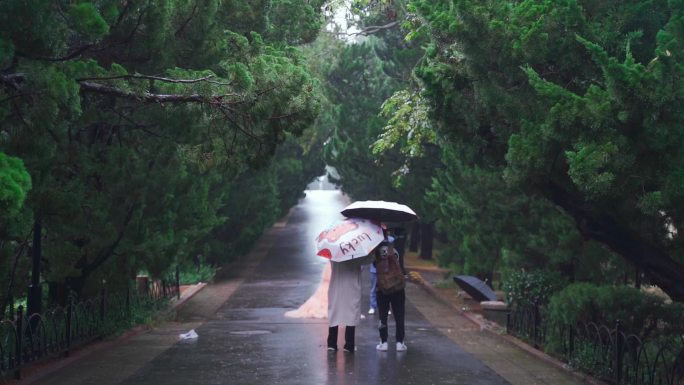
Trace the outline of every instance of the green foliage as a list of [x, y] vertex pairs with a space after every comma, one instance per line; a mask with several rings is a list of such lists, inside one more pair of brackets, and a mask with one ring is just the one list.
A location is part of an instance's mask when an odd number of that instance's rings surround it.
[[232, 67], [233, 75], [239, 87], [244, 90], [248, 90], [254, 85], [254, 80], [252, 76], [249, 72], [246, 66], [242, 63], [235, 63]]
[[605, 353], [601, 347], [596, 346], [596, 344], [581, 340], [580, 340], [575, 343], [573, 354], [569, 362], [570, 366], [586, 373], [590, 373], [595, 377], [609, 380], [610, 379], [614, 378], [614, 368], [609, 365], [605, 365]]
[[[28, 278], [25, 264], [31, 221], [40, 219], [44, 230], [42, 279], [51, 283], [64, 283], [82, 296], [95, 291], [104, 277], [113, 286], [123, 287], [134, 273], [142, 269], [160, 278], [200, 253], [213, 262], [220, 263], [245, 250], [298, 197], [297, 193], [322, 166], [315, 152], [308, 151], [313, 135], [297, 140], [314, 122], [319, 111], [320, 90], [301, 51], [291, 45], [311, 41], [321, 25], [319, 3], [299, 1], [228, 1], [172, 2], [155, 0], [141, 4], [109, 0], [65, 2], [4, 1], [0, 21], [0, 148], [2, 204], [19, 214], [14, 222], [0, 224], [0, 272], [20, 295]], [[5, 162], [12, 163], [12, 179], [6, 178]], [[288, 150], [271, 162], [284, 142]], [[277, 16], [298, 17], [297, 24]], [[17, 174], [21, 160], [27, 172]], [[12, 191], [11, 204], [3, 200]]]
[[9, 217], [13, 216], [22, 208], [28, 192], [31, 188], [31, 179], [25, 168], [23, 163], [20, 159], [12, 157], [0, 152], [0, 212], [3, 214], [0, 217], [0, 223], [3, 223]]
[[197, 264], [189, 264], [180, 269], [179, 280], [181, 285], [190, 285], [202, 282], [209, 282], [214, 276], [217, 270], [215, 267], [207, 263], [201, 259], [199, 259]]
[[586, 196], [593, 197], [609, 189], [611, 184], [615, 179], [615, 174], [604, 170], [609, 169], [611, 159], [615, 158], [618, 154], [619, 148], [613, 143], [609, 142], [607, 143], [595, 144], [593, 143], [576, 145], [577, 151], [566, 151], [566, 155], [569, 169], [568, 174], [575, 184], [582, 189]]
[[437, 140], [429, 115], [430, 110], [425, 100], [418, 94], [411, 94], [406, 89], [395, 93], [382, 104], [381, 109], [382, 116], [389, 118], [387, 124], [372, 147], [373, 153], [379, 155], [399, 145], [403, 154], [410, 158], [422, 157], [425, 152], [424, 145], [429, 144], [436, 144]]
[[335, 107], [331, 114], [332, 131], [330, 140], [325, 144], [325, 158], [327, 164], [334, 167], [337, 173], [333, 179], [354, 199], [378, 199], [399, 201], [408, 205], [418, 212], [422, 220], [432, 222], [431, 209], [424, 199], [424, 192], [434, 171], [437, 151], [427, 119], [428, 109], [417, 91], [411, 72], [422, 54], [419, 47], [423, 40], [418, 38], [408, 42], [396, 21], [404, 17], [401, 3], [393, 4], [385, 2], [370, 2], [366, 4], [356, 3], [351, 12], [358, 16], [357, 27], [384, 25], [395, 27], [380, 30], [374, 35], [339, 49], [334, 62], [327, 66], [326, 77], [326, 92], [329, 100]]
[[[289, 136], [283, 144], [278, 149], [274, 157], [272, 165], [274, 169], [277, 180], [278, 195], [280, 203], [278, 214], [285, 215], [292, 206], [303, 196], [302, 191], [302, 186], [304, 186], [316, 177], [324, 174], [324, 164], [321, 151], [322, 143], [322, 138], [309, 135], [316, 135], [313, 128], [305, 133], [301, 140], [296, 140], [293, 136]], [[315, 146], [315, 148], [306, 148], [310, 146]], [[307, 143], [304, 140], [314, 141]]]
[[14, 55], [14, 48], [12, 42], [4, 39], [0, 36], [0, 68], [3, 68], [7, 66]]
[[[13, 271], [19, 274], [25, 274], [29, 271], [28, 258], [21, 258], [21, 253], [16, 251], [25, 247], [26, 234], [30, 234], [32, 214], [26, 203], [27, 197], [32, 187], [32, 181], [21, 159], [11, 157], [0, 151], [0, 272], [3, 294], [0, 298], [4, 300], [9, 295], [13, 295], [15, 299], [23, 295], [10, 282], [12, 277], [9, 272]], [[4, 314], [4, 307], [0, 312]]]
[[269, 10], [269, 21], [271, 25], [267, 32], [267, 36], [279, 41], [287, 42], [289, 44], [299, 44], [312, 42], [318, 34], [322, 26], [323, 21], [319, 11], [326, 1], [320, 0], [310, 1], [298, 0], [274, 0]]
[[[591, 280], [605, 278], [600, 274], [599, 265], [611, 255], [594, 243], [584, 241], [577, 233], [570, 218], [539, 197], [527, 194], [522, 190], [506, 183], [498, 166], [484, 166], [470, 162], [467, 155], [470, 150], [466, 145], [456, 146], [447, 144], [443, 147], [441, 155], [443, 169], [437, 170], [430, 189], [427, 193], [427, 198], [437, 209], [438, 220], [437, 224], [450, 240], [448, 250], [440, 255], [439, 260], [442, 265], [456, 264], [460, 273], [492, 278], [495, 270], [505, 279], [507, 274], [522, 269], [537, 269], [550, 266], [570, 278]], [[610, 274], [604, 269], [603, 274]]]
[[73, 4], [69, 11], [69, 16], [75, 30], [91, 38], [100, 38], [107, 34], [109, 27], [106, 21], [102, 17], [96, 8], [95, 5], [90, 2], [80, 2], [82, 3]]
[[549, 320], [556, 324], [572, 325], [583, 323], [593, 322], [599, 325], [613, 325], [619, 319], [626, 333], [632, 333], [644, 338], [655, 332], [661, 335], [681, 332], [681, 318], [684, 314], [684, 308], [679, 304], [667, 304], [662, 297], [658, 297], [628, 286], [599, 286], [587, 283], [576, 283], [568, 286], [551, 297], [548, 309]]
[[[438, 175], [433, 187], [433, 202], [441, 203], [438, 225], [457, 237], [455, 258], [483, 255], [542, 255], [549, 260], [586, 267], [594, 263], [583, 251], [596, 248], [585, 241], [594, 240], [646, 271], [647, 276], [678, 300], [684, 299], [684, 255], [680, 238], [682, 202], [682, 120], [681, 64], [683, 33], [681, 3], [662, 0], [615, 2], [541, 1], [437, 1], [411, 0], [408, 9], [416, 15], [407, 23], [416, 35], [425, 34], [430, 38], [425, 57], [415, 72], [425, 88], [421, 95], [431, 108], [432, 125], [448, 156], [442, 158], [450, 172]], [[604, 261], [612, 259], [609, 252], [593, 252]], [[610, 274], [620, 269], [614, 264], [603, 266]], [[550, 223], [557, 233], [545, 230]]]
[[557, 271], [545, 270], [536, 270], [532, 271], [518, 271], [508, 275], [503, 284], [503, 289], [505, 293], [508, 304], [513, 307], [538, 306], [544, 306], [554, 294], [562, 289], [565, 285], [565, 280]]
[[[206, 239], [207, 244], [204, 249], [208, 256], [210, 262], [217, 265], [227, 262], [239, 255], [246, 253], [260, 236], [264, 229], [271, 225], [279, 216], [280, 211], [277, 188], [275, 188], [275, 177], [271, 172], [263, 175], [259, 175], [249, 181], [238, 181], [228, 192], [227, 196], [235, 199], [222, 207], [219, 213], [232, 215], [220, 225], [215, 227]], [[256, 196], [250, 194], [264, 194]]]
[[330, 139], [325, 148], [326, 163], [335, 168], [340, 177], [338, 181], [344, 190], [355, 199], [379, 199], [392, 200], [391, 174], [393, 170], [392, 165], [378, 164], [373, 158], [370, 148], [385, 122], [377, 115], [384, 100], [396, 90], [397, 84], [382, 71], [382, 63], [375, 53], [374, 47], [380, 43], [371, 37], [366, 43], [349, 45], [341, 49], [337, 61], [328, 69], [326, 91], [328, 98], [336, 107], [334, 111], [334, 130]]

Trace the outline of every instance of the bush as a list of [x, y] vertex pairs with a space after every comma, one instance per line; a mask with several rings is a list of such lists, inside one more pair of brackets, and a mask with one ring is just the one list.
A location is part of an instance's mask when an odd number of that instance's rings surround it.
[[634, 334], [642, 338], [646, 337], [656, 331], [660, 334], [666, 333], [682, 333], [681, 320], [684, 316], [684, 307], [679, 304], [666, 304], [663, 298], [626, 286], [599, 286], [588, 283], [574, 283], [552, 296], [549, 303], [548, 312], [549, 321], [555, 324], [570, 325], [592, 322], [612, 328], [616, 320], [620, 320], [626, 333]]
[[595, 377], [606, 380], [614, 378], [614, 368], [610, 365], [606, 365], [606, 353], [600, 346], [580, 340], [576, 344], [573, 354], [568, 363], [571, 368], [583, 371], [583, 372], [590, 373]]
[[506, 295], [506, 300], [511, 307], [520, 307], [537, 305], [542, 306], [548, 302], [550, 296], [561, 289], [564, 285], [566, 281], [558, 272], [546, 270], [537, 270], [529, 272], [523, 271], [514, 272], [504, 279], [503, 288]]
[[180, 284], [185, 285], [194, 284], [200, 282], [207, 282], [213, 278], [216, 272], [216, 268], [212, 265], [202, 261], [198, 265], [194, 265], [184, 266], [181, 270], [179, 276]]

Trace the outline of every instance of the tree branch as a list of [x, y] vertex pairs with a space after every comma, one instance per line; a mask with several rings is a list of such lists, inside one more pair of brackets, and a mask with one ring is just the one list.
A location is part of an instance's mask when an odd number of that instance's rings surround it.
[[9, 101], [13, 99], [25, 96], [29, 95], [28, 94], [20, 93], [18, 94], [12, 95], [7, 97], [3, 99], [0, 99], [0, 104], [4, 103], [5, 102]]
[[67, 61], [72, 59], [80, 55], [84, 52], [93, 47], [93, 44], [87, 44], [87, 45], [80, 47], [70, 54], [66, 56], [60, 57], [55, 57], [43, 56], [31, 55], [27, 53], [20, 51], [16, 51], [17, 55], [31, 59], [57, 62], [60, 61]]
[[[124, 120], [128, 122], [134, 129], [139, 129], [148, 134], [159, 138], [168, 140], [173, 141], [170, 137], [164, 136], [147, 129], [149, 127], [155, 127], [158, 125], [146, 125], [138, 123], [134, 121], [116, 109], [112, 108], [111, 110], [117, 115], [119, 116], [120, 120]], [[120, 125], [121, 127], [125, 127], [124, 125]]]
[[400, 21], [394, 21], [387, 24], [374, 26], [368, 26], [357, 32], [351, 33], [343, 32], [337, 33], [337, 35], [355, 36], [359, 35], [366, 36], [376, 33], [382, 30], [389, 29], [399, 25]]
[[135, 211], [136, 205], [132, 204], [127, 211], [122, 225], [116, 237], [116, 238], [110, 246], [100, 252], [96, 258], [90, 263], [85, 266], [82, 270], [82, 277], [86, 277], [88, 275], [97, 268], [109, 258], [114, 252], [116, 248], [119, 244], [123, 238], [126, 230], [133, 217]]
[[289, 118], [294, 116], [298, 114], [299, 112], [300, 111], [296, 111], [291, 113], [275, 116], [272, 116], [266, 119], [271, 120], [277, 120]]
[[226, 108], [219, 106], [219, 109], [225, 118], [231, 123], [241, 132], [246, 136], [260, 143], [260, 139], [241, 125], [231, 116], [230, 111], [226, 111]]
[[[230, 97], [239, 97], [242, 95], [235, 93], [228, 93], [216, 95], [203, 95], [195, 93], [185, 95], [181, 94], [158, 94], [146, 92], [138, 93], [98, 83], [87, 81], [85, 77], [79, 81], [82, 92], [87, 92], [100, 94], [135, 100], [147, 103], [193, 103], [217, 105], [223, 105], [236, 103], [240, 102], [227, 102], [223, 99]], [[204, 81], [208, 82], [213, 75], [197, 79], [176, 79], [143, 75], [122, 75], [105, 78], [92, 78], [103, 80], [125, 78], [131, 78], [150, 79], [173, 83], [181, 83], [190, 84]], [[3, 84], [9, 88], [20, 90], [25, 78], [24, 74], [18, 73], [14, 74], [0, 74], [0, 84]], [[257, 95], [257, 97], [268, 91], [268, 89], [262, 93]], [[14, 98], [6, 98], [10, 100]]]
[[6, 75], [0, 74], [0, 82], [11, 88], [16, 89], [18, 90], [20, 86], [24, 79], [24, 75], [22, 74], [10, 74]]
[[120, 25], [127, 13], [130, 8], [132, 3], [134, 3], [131, 1], [125, 1], [123, 10], [120, 12], [114, 25], [109, 29], [112, 30]]
[[145, 102], [155, 102], [159, 103], [170, 102], [182, 102], [203, 103], [207, 102], [207, 97], [197, 94], [184, 95], [166, 94], [152, 94], [147, 92], [140, 94], [130, 91], [126, 91], [118, 88], [91, 82], [84, 81], [80, 83], [82, 91], [102, 94], [125, 98], [139, 100]]
[[214, 82], [208, 81], [215, 76], [211, 75], [204, 77], [196, 79], [175, 79], [171, 78], [148, 75], [143, 75], [138, 74], [134, 75], [121, 75], [106, 77], [94, 77], [80, 78], [74, 79], [79, 82], [94, 80], [105, 80], [128, 79], [137, 79], [152, 80], [164, 82], [168, 83], [189, 84], [204, 82], [208, 82], [213, 84], [224, 85], [231, 85], [231, 83], [226, 83]]
[[84, 81], [80, 83], [82, 91], [96, 93], [137, 100], [144, 102], [163, 103], [189, 103], [212, 104], [223, 104], [222, 99], [229, 96], [240, 96], [237, 94], [229, 94], [205, 96], [195, 93], [186, 95], [178, 94], [155, 94], [147, 92], [140, 94], [130, 91], [126, 91], [118, 88], [91, 82]]
[[546, 181], [535, 186], [546, 198], [560, 207], [573, 218], [581, 235], [599, 242], [605, 245], [617, 254], [641, 268], [655, 284], [659, 286], [675, 301], [684, 301], [684, 287], [681, 283], [681, 278], [684, 274], [684, 265], [672, 258], [669, 251], [634, 232], [612, 217], [606, 214], [594, 214], [587, 208], [582, 200], [575, 197], [558, 183], [553, 181]]
[[196, 2], [193, 7], [192, 11], [190, 15], [176, 31], [174, 35], [176, 37], [180, 36], [183, 31], [189, 23], [194, 17], [196, 13], [198, 6]]

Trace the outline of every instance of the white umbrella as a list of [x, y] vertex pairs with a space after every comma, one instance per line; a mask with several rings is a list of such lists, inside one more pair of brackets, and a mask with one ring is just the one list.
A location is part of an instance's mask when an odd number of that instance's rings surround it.
[[362, 218], [384, 222], [403, 222], [415, 220], [418, 216], [411, 208], [405, 205], [394, 202], [380, 201], [357, 201], [344, 208], [341, 212], [344, 216]]
[[335, 262], [341, 262], [364, 257], [371, 253], [377, 245], [381, 243], [384, 239], [382, 229], [378, 224], [366, 219], [356, 218], [348, 218], [321, 232], [316, 239], [317, 255], [327, 258]]

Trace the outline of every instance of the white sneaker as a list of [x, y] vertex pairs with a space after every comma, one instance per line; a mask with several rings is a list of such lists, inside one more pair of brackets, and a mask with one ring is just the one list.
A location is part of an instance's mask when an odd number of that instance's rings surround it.
[[386, 342], [380, 342], [376, 347], [377, 350], [380, 351], [387, 351], [388, 349], [388, 343]]
[[388, 315], [391, 315], [392, 313], [392, 312], [390, 309], [388, 312]]
[[396, 345], [396, 351], [399, 352], [407, 351], [407, 346], [402, 342], [397, 342]]
[[375, 308], [371, 308], [368, 310], [368, 314], [372, 315], [376, 313], [376, 309]]

